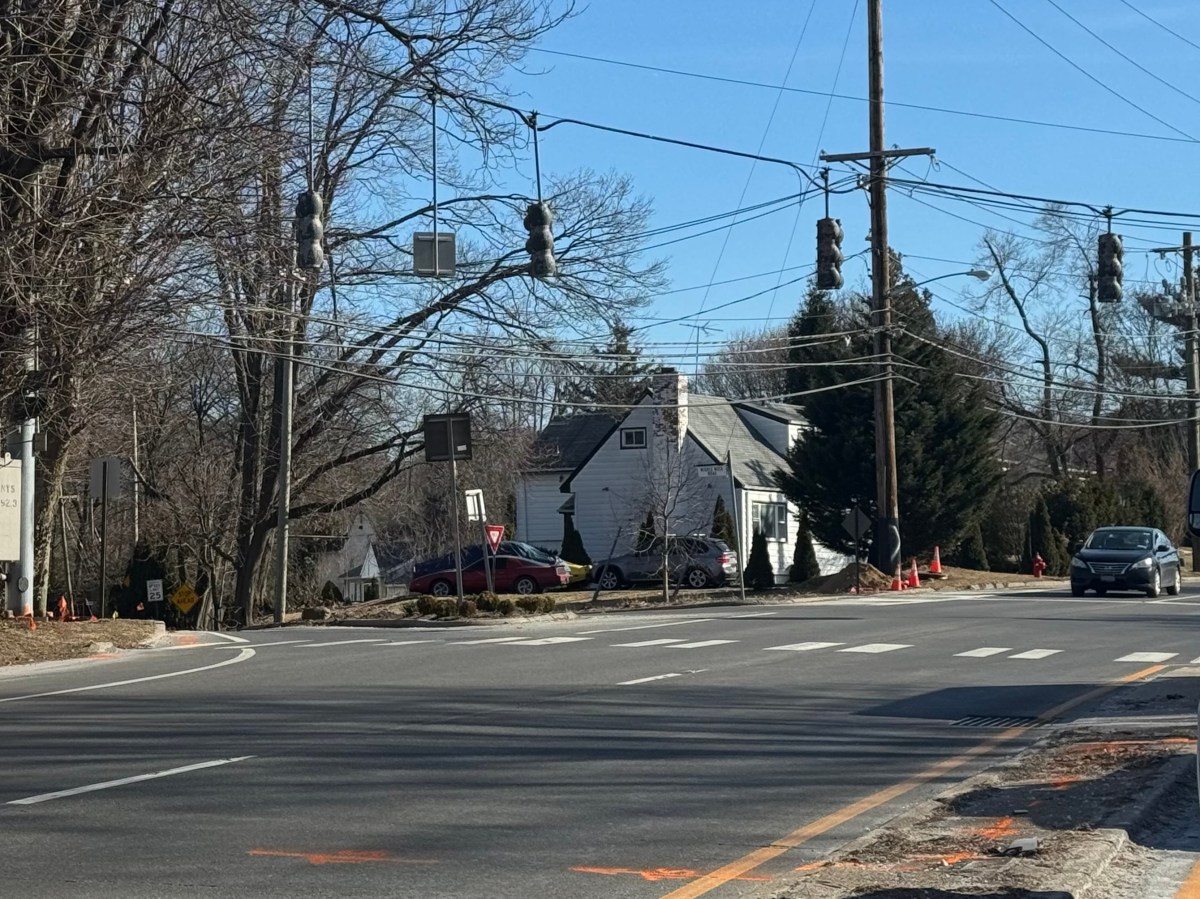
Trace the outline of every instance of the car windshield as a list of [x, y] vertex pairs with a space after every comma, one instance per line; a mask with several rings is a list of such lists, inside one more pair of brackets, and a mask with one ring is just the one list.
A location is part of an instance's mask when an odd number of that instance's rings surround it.
[[1102, 529], [1093, 532], [1085, 545], [1086, 549], [1114, 550], [1137, 551], [1135, 550], [1149, 551], [1152, 547], [1152, 531], [1140, 529]]

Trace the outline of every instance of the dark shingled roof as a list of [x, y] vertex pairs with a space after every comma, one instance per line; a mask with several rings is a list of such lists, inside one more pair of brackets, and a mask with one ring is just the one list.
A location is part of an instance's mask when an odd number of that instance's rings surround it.
[[727, 450], [730, 454], [734, 477], [743, 487], [777, 489], [774, 478], [775, 472], [787, 468], [787, 462], [755, 431], [726, 399], [692, 393], [688, 400], [688, 429], [690, 436], [702, 446], [719, 462], [724, 462]]
[[532, 469], [546, 471], [574, 471], [617, 425], [617, 419], [609, 413], [581, 413], [552, 418], [534, 444]]

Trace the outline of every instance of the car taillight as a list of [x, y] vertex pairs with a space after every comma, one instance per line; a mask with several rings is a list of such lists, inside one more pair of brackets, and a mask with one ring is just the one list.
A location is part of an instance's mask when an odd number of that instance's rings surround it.
[[731, 553], [722, 553], [719, 558], [719, 562], [722, 566], [727, 565], [733, 564], [734, 558]]

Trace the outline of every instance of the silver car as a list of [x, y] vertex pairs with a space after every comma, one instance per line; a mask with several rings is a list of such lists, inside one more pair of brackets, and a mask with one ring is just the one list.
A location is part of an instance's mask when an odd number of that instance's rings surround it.
[[[737, 554], [723, 541], [705, 536], [674, 536], [667, 538], [665, 546], [670, 581], [694, 588], [720, 586], [735, 580], [740, 572]], [[592, 569], [592, 580], [605, 591], [635, 584], [660, 582], [662, 577], [664, 546], [663, 538], [656, 538], [646, 549], [595, 562]]]

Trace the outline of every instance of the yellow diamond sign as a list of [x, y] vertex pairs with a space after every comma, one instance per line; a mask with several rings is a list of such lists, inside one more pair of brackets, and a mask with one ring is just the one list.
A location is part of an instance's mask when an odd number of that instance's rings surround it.
[[183, 614], [187, 614], [199, 600], [199, 597], [189, 584], [184, 583], [170, 595], [170, 600]]

